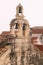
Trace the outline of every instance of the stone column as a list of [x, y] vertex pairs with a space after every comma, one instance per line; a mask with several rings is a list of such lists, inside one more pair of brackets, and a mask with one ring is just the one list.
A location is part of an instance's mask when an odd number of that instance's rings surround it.
[[21, 65], [25, 65], [24, 64], [25, 52], [23, 50], [21, 53]]
[[24, 65], [28, 65], [27, 58], [28, 54], [27, 56], [27, 51], [25, 51], [25, 56], [24, 61]]
[[21, 52], [18, 51], [17, 54], [17, 65], [21, 65]]

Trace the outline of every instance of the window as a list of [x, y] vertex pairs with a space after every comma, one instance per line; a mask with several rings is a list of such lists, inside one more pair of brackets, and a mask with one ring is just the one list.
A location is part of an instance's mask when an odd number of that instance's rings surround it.
[[23, 8], [19, 7], [19, 13], [22, 13], [22, 9]]
[[27, 29], [25, 27], [25, 25], [27, 24], [23, 23], [23, 30]]
[[18, 29], [18, 23], [15, 23], [15, 29]]
[[22, 27], [23, 31], [23, 35], [25, 36], [26, 25], [25, 27], [25, 25], [27, 24], [23, 23], [23, 29]]
[[42, 39], [42, 35], [41, 34], [40, 39]]
[[30, 31], [30, 36], [32, 36], [32, 31]]

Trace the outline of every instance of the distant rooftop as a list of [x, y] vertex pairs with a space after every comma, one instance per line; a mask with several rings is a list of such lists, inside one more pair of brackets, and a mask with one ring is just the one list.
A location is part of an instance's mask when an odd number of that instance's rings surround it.
[[43, 29], [43, 26], [35, 26], [32, 28], [37, 29]]

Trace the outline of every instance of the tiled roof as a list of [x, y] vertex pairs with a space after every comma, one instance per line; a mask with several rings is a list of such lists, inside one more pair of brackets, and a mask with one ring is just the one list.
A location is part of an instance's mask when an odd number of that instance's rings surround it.
[[42, 52], [43, 52], [43, 45], [34, 45]]
[[32, 34], [43, 34], [43, 28], [41, 29], [34, 29], [33, 27], [32, 32]]
[[35, 26], [32, 28], [37, 29], [43, 29], [43, 26]]
[[10, 33], [10, 31], [4, 31], [0, 34], [3, 35], [9, 35]]

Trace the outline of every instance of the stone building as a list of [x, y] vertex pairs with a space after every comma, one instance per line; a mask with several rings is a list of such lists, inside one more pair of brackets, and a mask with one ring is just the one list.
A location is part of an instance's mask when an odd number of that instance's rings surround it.
[[[36, 45], [35, 47], [35, 45], [31, 43], [31, 35], [29, 22], [24, 18], [23, 12], [23, 8], [21, 4], [19, 4], [16, 9], [16, 17], [14, 20], [13, 18], [10, 24], [10, 34], [8, 34], [7, 37], [6, 37], [4, 42], [9, 43], [10, 43], [10, 47], [9, 45], [7, 46], [6, 44], [7, 48], [6, 47], [7, 50], [2, 54], [4, 55], [0, 57], [2, 59], [0, 59], [0, 65], [43, 65], [43, 54], [37, 47]], [[2, 61], [3, 59], [3, 62], [1, 62]], [[6, 36], [6, 35], [5, 35], [5, 36]]]
[[[10, 57], [11, 65], [39, 65], [40, 63], [40, 59], [42, 59], [43, 61], [43, 55], [36, 47], [36, 46], [31, 43], [31, 35], [29, 22], [25, 19], [24, 18], [23, 12], [23, 8], [21, 4], [19, 4], [16, 9], [16, 18], [11, 21], [10, 26], [10, 38], [12, 42], [11, 45], [11, 50]], [[42, 62], [41, 61], [41, 63], [42, 63]]]

